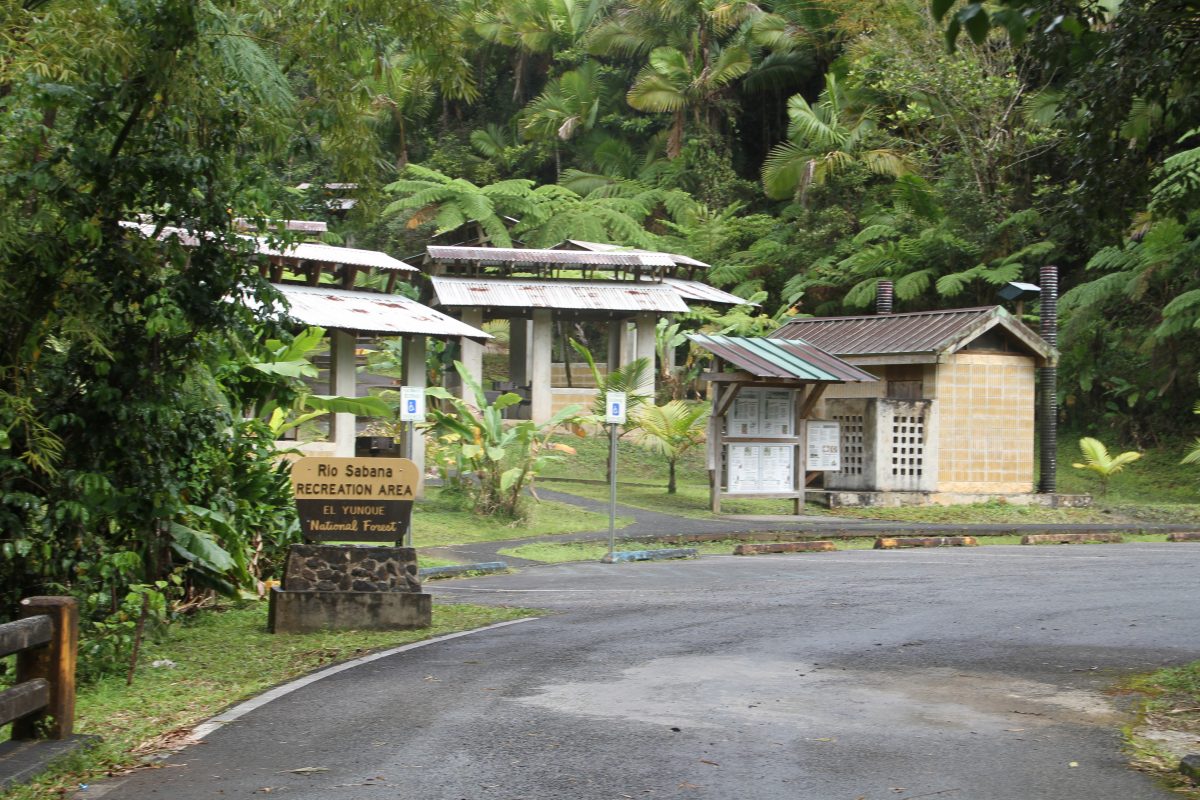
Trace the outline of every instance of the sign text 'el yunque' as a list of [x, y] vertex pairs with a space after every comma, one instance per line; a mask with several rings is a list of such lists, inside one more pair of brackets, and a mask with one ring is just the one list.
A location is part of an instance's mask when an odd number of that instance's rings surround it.
[[303, 535], [307, 541], [339, 540], [400, 542], [409, 529], [419, 475], [413, 461], [401, 458], [356, 458], [309, 457], [296, 460], [290, 472]]

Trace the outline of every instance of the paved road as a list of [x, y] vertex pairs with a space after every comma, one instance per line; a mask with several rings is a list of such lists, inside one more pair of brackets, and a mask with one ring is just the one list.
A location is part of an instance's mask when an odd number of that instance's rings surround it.
[[429, 800], [687, 798], [767, 800], [1146, 800], [1174, 795], [1124, 765], [1118, 729], [1123, 717], [1106, 691], [1121, 675], [1200, 658], [1200, 617], [1195, 604], [1200, 545], [1131, 544], [1119, 546], [1029, 547], [850, 552], [614, 565], [562, 565], [433, 586], [438, 603], [457, 600], [545, 608], [543, 617], [398, 654], [328, 677], [251, 712], [170, 759], [171, 768], [136, 774], [120, 785], [92, 787], [108, 800], [229, 798], [267, 795], [310, 800], [417, 797]]

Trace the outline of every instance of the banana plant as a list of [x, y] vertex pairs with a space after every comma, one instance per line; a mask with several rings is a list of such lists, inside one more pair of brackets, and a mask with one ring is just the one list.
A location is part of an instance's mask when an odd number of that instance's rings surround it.
[[529, 420], [504, 420], [502, 411], [519, 403], [522, 398], [514, 393], [506, 393], [489, 402], [484, 392], [461, 362], [455, 361], [453, 365], [473, 397], [474, 403], [459, 398], [442, 387], [429, 387], [426, 395], [443, 400], [444, 408], [430, 408], [431, 427], [438, 439], [459, 452], [460, 461], [475, 479], [468, 487], [474, 498], [474, 511], [482, 515], [500, 515], [520, 520], [523, 494], [527, 488], [532, 493], [535, 476], [553, 459], [576, 452], [570, 446], [548, 441], [559, 426], [568, 426], [579, 436], [585, 435], [579, 424], [587, 420], [580, 405], [571, 405], [540, 424]]
[[295, 393], [291, 403], [280, 402], [271, 392], [254, 411], [254, 416], [265, 420], [275, 438], [316, 418], [329, 413], [348, 413], [368, 417], [389, 417], [393, 415], [392, 409], [380, 398], [372, 396], [355, 398], [311, 393], [301, 379], [317, 377], [318, 371], [309, 358], [309, 354], [320, 344], [326, 332], [324, 328], [313, 326], [304, 330], [287, 343], [275, 339], [267, 340], [263, 345], [263, 351], [246, 365], [247, 369], [277, 379], [283, 379]]
[[1083, 437], [1079, 443], [1084, 459], [1083, 463], [1073, 463], [1073, 468], [1088, 470], [1096, 474], [1100, 480], [1101, 496], [1107, 495], [1109, 481], [1112, 476], [1122, 471], [1126, 465], [1140, 459], [1142, 454], [1136, 451], [1128, 451], [1112, 456], [1108, 452], [1104, 444], [1098, 440], [1090, 437]]

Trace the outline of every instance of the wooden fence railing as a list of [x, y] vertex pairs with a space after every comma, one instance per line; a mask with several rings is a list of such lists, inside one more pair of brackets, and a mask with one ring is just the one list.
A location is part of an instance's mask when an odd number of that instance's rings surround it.
[[17, 652], [17, 684], [0, 694], [0, 726], [13, 722], [13, 740], [45, 739], [67, 739], [73, 732], [75, 696], [75, 673], [78, 644], [78, 606], [75, 598], [51, 596], [25, 598], [20, 604], [21, 619], [0, 626], [0, 658]]

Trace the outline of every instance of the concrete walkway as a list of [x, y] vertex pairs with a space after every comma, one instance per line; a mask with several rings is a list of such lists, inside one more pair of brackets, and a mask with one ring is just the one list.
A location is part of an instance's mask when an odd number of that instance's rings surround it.
[[[1059, 524], [1040, 523], [968, 524], [907, 523], [884, 520], [852, 519], [819, 515], [733, 515], [711, 518], [691, 518], [617, 504], [618, 517], [632, 517], [634, 522], [616, 531], [617, 540], [651, 541], [674, 536], [696, 537], [717, 539], [768, 533], [802, 534], [825, 538], [848, 538], [883, 535], [896, 536], [937, 536], [968, 535], [977, 536], [1050, 533], [1131, 532], [1165, 533], [1200, 529], [1198, 525], [1146, 523], [1142, 522]], [[553, 535], [545, 535], [422, 549], [423, 554], [464, 564], [504, 561], [513, 566], [539, 563], [498, 553], [528, 543], [547, 543], [607, 541], [608, 533], [606, 529]], [[539, 487], [538, 496], [607, 516], [608, 502]]]

